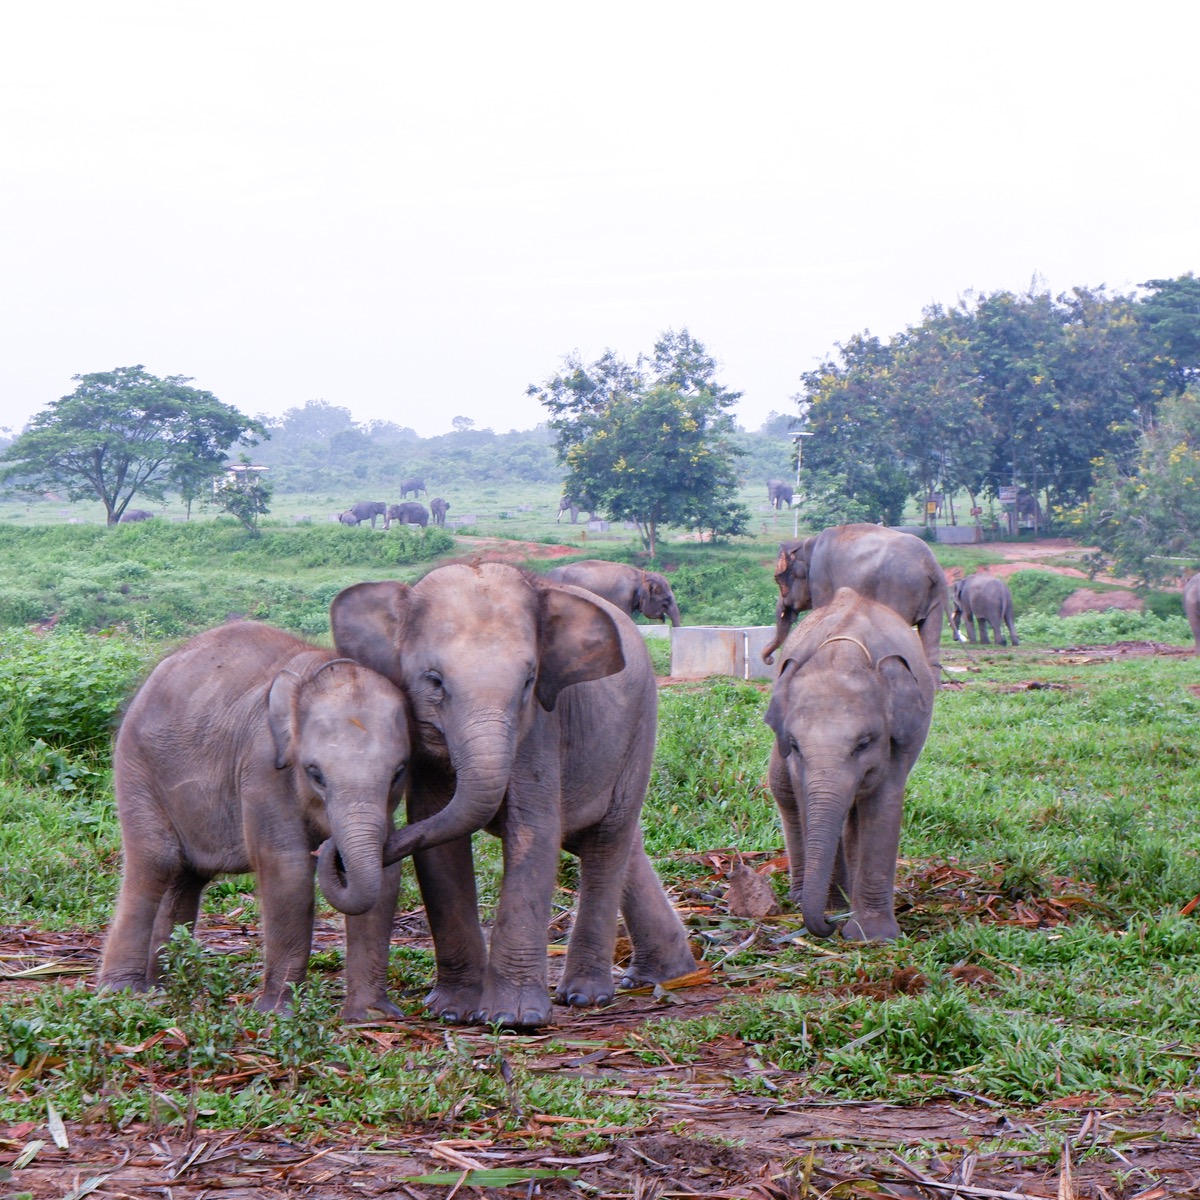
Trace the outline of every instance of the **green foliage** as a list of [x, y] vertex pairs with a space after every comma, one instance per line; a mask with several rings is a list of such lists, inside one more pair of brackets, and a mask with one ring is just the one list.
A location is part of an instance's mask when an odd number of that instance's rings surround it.
[[115, 524], [136, 494], [162, 498], [169, 485], [195, 496], [201, 479], [213, 477], [223, 470], [226, 453], [234, 442], [265, 433], [262, 425], [219, 401], [211, 393], [187, 386], [190, 381], [181, 375], [158, 379], [139, 365], [73, 377], [78, 385], [73, 393], [49, 404], [0, 456], [9, 465], [3, 474], [29, 492], [65, 490], [73, 500], [93, 495], [103, 503], [109, 524]]
[[230, 472], [214, 489], [212, 499], [213, 505], [235, 517], [247, 531], [253, 534], [257, 533], [259, 517], [270, 513], [269, 504], [272, 494], [272, 485], [256, 473], [249, 471], [250, 461], [246, 456], [241, 455], [241, 469]]
[[1035, 612], [1054, 616], [1066, 599], [1080, 587], [1080, 580], [1048, 571], [1034, 570], [1021, 570], [1004, 577], [1013, 597], [1015, 613], [1020, 617]]
[[734, 426], [728, 410], [740, 395], [715, 383], [716, 364], [703, 346], [686, 331], [663, 333], [650, 360], [639, 358], [636, 368], [620, 361], [610, 352], [588, 367], [569, 355], [560, 374], [529, 390], [552, 414], [549, 424], [556, 434], [559, 459], [569, 468], [564, 490], [574, 496], [588, 496], [592, 503], [615, 519], [634, 521], [652, 558], [655, 554], [659, 527], [672, 525], [709, 531], [718, 536], [746, 533], [749, 514], [737, 499], [735, 461], [740, 451], [733, 438]]

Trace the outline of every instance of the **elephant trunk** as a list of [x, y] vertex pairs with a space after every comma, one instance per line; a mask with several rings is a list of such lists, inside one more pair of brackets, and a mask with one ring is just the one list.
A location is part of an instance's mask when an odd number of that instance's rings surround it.
[[493, 710], [482, 714], [477, 712], [460, 724], [467, 732], [460, 738], [448, 737], [456, 779], [455, 792], [446, 806], [433, 815], [392, 832], [384, 846], [383, 865], [389, 865], [415, 852], [467, 836], [485, 827], [499, 810], [510, 780], [516, 744], [516, 720], [504, 711]]
[[762, 661], [768, 665], [772, 664], [774, 652], [784, 643], [795, 621], [797, 613], [781, 600], [777, 605], [776, 611], [775, 632], [773, 638], [761, 652]]
[[680, 611], [676, 601], [673, 596], [664, 615], [669, 620], [672, 627], [678, 627], [682, 625], [682, 621]]
[[847, 816], [854, 793], [854, 786], [823, 781], [805, 788], [805, 859], [801, 906], [805, 926], [814, 936], [829, 937], [835, 932], [835, 926], [828, 922], [825, 915], [834, 870]]
[[379, 899], [383, 866], [381, 852], [387, 830], [383, 807], [378, 801], [360, 801], [346, 804], [339, 802], [331, 807], [339, 814], [332, 820], [332, 836], [322, 844], [318, 857], [318, 880], [324, 897], [337, 910], [347, 915], [359, 915], [371, 909]]

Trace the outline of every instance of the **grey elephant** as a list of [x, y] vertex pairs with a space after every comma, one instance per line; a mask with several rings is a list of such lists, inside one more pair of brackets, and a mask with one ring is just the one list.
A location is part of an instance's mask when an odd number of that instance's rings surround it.
[[358, 519], [351, 510], [345, 510], [337, 516], [337, 521], [346, 526], [355, 527], [359, 524]]
[[127, 509], [120, 517], [118, 523], [122, 523], [137, 522], [154, 519], [155, 515], [153, 512], [141, 509]]
[[[606, 1003], [614, 995], [612, 964], [619, 908], [634, 946], [623, 984], [663, 981], [695, 969], [686, 934], [643, 848], [639, 818], [653, 758], [657, 701], [655, 679], [643, 639], [629, 618], [600, 598], [498, 562], [438, 566], [412, 587], [398, 582], [361, 583], [340, 592], [331, 605], [331, 624], [337, 649], [382, 672], [405, 690], [413, 707], [418, 740], [408, 792], [408, 824], [388, 840], [384, 862], [412, 853], [435, 943], [437, 982], [426, 1003], [445, 1021], [535, 1028], [551, 1019], [545, 947], [561, 847], [580, 858], [579, 900], [557, 999], [574, 1006]], [[484, 828], [504, 840], [504, 875], [489, 949], [479, 923], [470, 834]]]
[[815, 610], [791, 633], [781, 652], [782, 661], [765, 718], [776, 736], [769, 763], [769, 783], [780, 811], [789, 863], [792, 897], [800, 901], [806, 929], [818, 936], [828, 936], [835, 930], [826, 918], [827, 905], [849, 909], [842, 936], [862, 940], [891, 940], [899, 935], [894, 909], [894, 886], [905, 784], [928, 734], [936, 685], [915, 630], [890, 608], [842, 587], [827, 606]]
[[429, 508], [434, 524], [438, 526], [444, 526], [447, 513], [451, 503], [439, 496], [433, 498], [430, 502]]
[[1200, 572], [1192, 575], [1185, 581], [1182, 591], [1182, 602], [1185, 615], [1194, 637], [1196, 654], [1200, 654]]
[[424, 479], [419, 477], [412, 477], [403, 481], [400, 487], [400, 493], [402, 500], [406, 499], [411, 490], [414, 499], [424, 492], [428, 497], [428, 492]]
[[[954, 635], [960, 641], [976, 642], [976, 623], [978, 623], [978, 640], [985, 644], [989, 642], [988, 625], [999, 645], [1006, 645], [1004, 630], [1005, 625], [1013, 646], [1020, 644], [1014, 626], [1013, 602], [1010, 590], [1001, 578], [978, 571], [956, 582], [952, 588], [953, 605], [951, 615], [951, 624]], [[966, 637], [961, 633], [960, 623], [964, 617], [966, 622]]]
[[429, 518], [429, 510], [419, 502], [413, 501], [407, 501], [397, 505], [388, 506], [385, 521], [385, 529], [390, 528], [391, 522], [398, 522], [402, 524], [415, 524], [423, 527], [427, 526]]
[[590, 521], [594, 510], [591, 502], [585, 497], [574, 497], [565, 493], [560, 499], [555, 523], [560, 523], [564, 513], [570, 513], [570, 524], [576, 524], [580, 511], [586, 512]]
[[123, 843], [123, 874], [115, 915], [106, 940], [98, 981], [104, 986], [146, 991], [160, 979], [159, 956], [175, 925], [195, 926], [203, 889], [217, 874], [255, 872], [263, 923], [264, 983], [255, 1007], [274, 1011], [290, 1006], [292, 986], [304, 979], [310, 952], [314, 912], [314, 850], [330, 839], [339, 865], [326, 898], [347, 917], [345, 1020], [403, 1015], [386, 997], [389, 934], [400, 880], [400, 866], [382, 867], [382, 852], [400, 796], [411, 747], [406, 704], [396, 686], [371, 670], [267, 625], [246, 621], [215, 628], [191, 640], [161, 661], [135, 695], [122, 722], [114, 749], [114, 785]]
[[375, 521], [377, 517], [386, 517], [387, 505], [383, 502], [358, 501], [349, 507], [338, 519], [346, 523], [344, 519], [347, 514], [353, 515], [356, 524], [369, 520], [372, 528], [375, 528]]
[[631, 617], [640, 612], [650, 620], [669, 621], [674, 628], [682, 624], [679, 608], [669, 582], [659, 573], [605, 560], [584, 560], [546, 571], [546, 579], [580, 587], [604, 598]]
[[887, 605], [916, 627], [928, 661], [937, 678], [940, 672], [940, 640], [950, 598], [944, 573], [926, 542], [913, 535], [866, 523], [831, 527], [812, 537], [782, 543], [774, 577], [780, 592], [774, 636], [762, 652], [763, 662], [772, 663], [774, 651], [782, 645], [799, 612], [828, 604], [840, 587], [851, 587], [863, 595]]
[[777, 511], [791, 506], [794, 494], [792, 486], [786, 482], [776, 479], [772, 479], [767, 482], [769, 504]]

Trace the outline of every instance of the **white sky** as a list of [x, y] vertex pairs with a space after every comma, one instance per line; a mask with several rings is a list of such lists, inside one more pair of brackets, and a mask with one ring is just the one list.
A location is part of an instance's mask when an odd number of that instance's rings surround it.
[[886, 337], [920, 321], [922, 307], [973, 291], [1106, 285], [1118, 289], [1200, 268], [1200, 90], [1196, 80], [1200, 6], [1163, 0], [1126, 4], [1049, 0], [997, 3], [678, 0], [424, 3], [288, 0], [61, 0], [47, 4], [9, 2], [0, 7], [0, 426], [17, 430], [36, 411], [73, 388], [72, 375], [140, 363], [156, 374], [184, 374], [247, 414], [277, 415], [312, 398], [437, 435], [459, 414], [500, 431], [534, 426], [546, 413], [523, 390], [555, 371], [565, 353], [649, 352], [660, 330], [688, 327], [722, 363], [721, 382], [746, 393], [736, 415], [750, 429], [789, 405], [801, 375], [862, 328]]

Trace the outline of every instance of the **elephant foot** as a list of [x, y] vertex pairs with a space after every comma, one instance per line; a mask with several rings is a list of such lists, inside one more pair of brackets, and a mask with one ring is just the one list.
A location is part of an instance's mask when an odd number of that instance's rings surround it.
[[580, 974], [560, 982], [554, 998], [557, 1003], [573, 1007], [603, 1006], [612, 1002], [616, 991], [609, 971], [602, 976], [590, 977]]
[[102, 975], [97, 981], [97, 986], [102, 989], [117, 991], [127, 991], [135, 993], [144, 993], [154, 990], [155, 986], [145, 975], [114, 975]]
[[355, 1024], [381, 1020], [406, 1020], [404, 1011], [385, 997], [378, 997], [365, 1001], [361, 1001], [347, 997], [341, 1009], [341, 1020], [346, 1024]]
[[870, 914], [852, 914], [841, 928], [842, 937], [847, 940], [875, 942], [884, 942], [896, 940], [900, 935], [898, 923], [892, 913]]
[[476, 984], [458, 985], [443, 984], [439, 983], [425, 998], [425, 1004], [432, 1015], [444, 1022], [451, 1024], [470, 1024], [475, 1020], [473, 1015], [479, 1006], [480, 987]]
[[470, 1023], [521, 1029], [536, 1028], [550, 1023], [552, 1010], [549, 992], [544, 985], [538, 984], [517, 985], [498, 983], [486, 988], [477, 1010], [470, 1016]]
[[293, 1009], [293, 995], [290, 985], [284, 989], [270, 992], [264, 991], [255, 1001], [253, 1006], [256, 1011], [267, 1013], [291, 1013]]
[[672, 947], [670, 951], [655, 955], [636, 953], [620, 980], [619, 986], [626, 989], [661, 983], [687, 975], [697, 970], [697, 962], [685, 938], [682, 945]]

